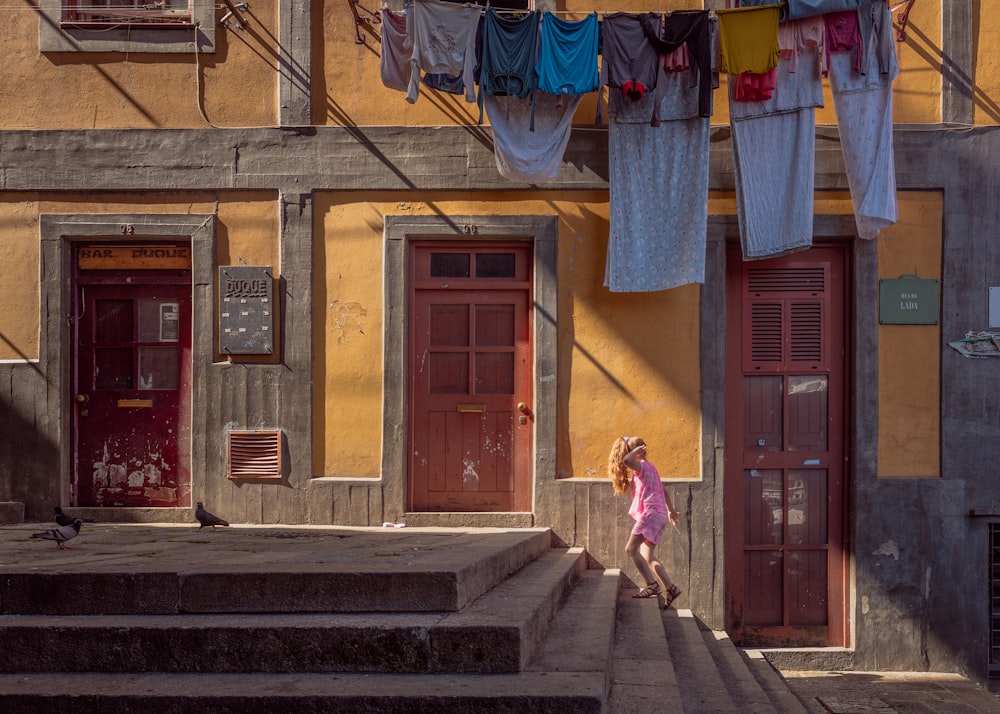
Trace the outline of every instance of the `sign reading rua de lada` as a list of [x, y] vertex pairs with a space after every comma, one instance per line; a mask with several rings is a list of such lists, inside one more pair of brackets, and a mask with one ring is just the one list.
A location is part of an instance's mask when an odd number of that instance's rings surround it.
[[257, 355], [269, 355], [273, 353], [273, 276], [270, 266], [219, 266], [219, 349], [222, 354]]
[[939, 284], [937, 280], [920, 278], [914, 275], [902, 275], [896, 279], [880, 279], [879, 310], [879, 319], [881, 324], [905, 324], [926, 325], [937, 324], [939, 319]]

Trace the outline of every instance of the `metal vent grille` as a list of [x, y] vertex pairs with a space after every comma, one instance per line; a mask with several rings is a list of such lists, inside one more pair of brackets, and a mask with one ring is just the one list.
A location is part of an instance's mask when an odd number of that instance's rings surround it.
[[792, 362], [820, 362], [823, 354], [823, 334], [822, 305], [816, 302], [804, 303], [795, 303], [790, 305], [791, 319], [790, 328], [791, 332], [790, 349]]
[[233, 479], [262, 479], [282, 477], [282, 443], [280, 430], [259, 430], [257, 431], [229, 431], [228, 436], [228, 478]]
[[750, 293], [772, 293], [805, 292], [821, 293], [826, 289], [826, 266], [813, 267], [747, 268], [747, 287]]

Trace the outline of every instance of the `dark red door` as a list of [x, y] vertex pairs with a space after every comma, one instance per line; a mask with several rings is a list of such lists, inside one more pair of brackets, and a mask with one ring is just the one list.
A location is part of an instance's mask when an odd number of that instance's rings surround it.
[[421, 245], [412, 252], [413, 279], [410, 368], [411, 418], [409, 440], [409, 509], [419, 511], [531, 511], [531, 437], [530, 246], [522, 245]]
[[142, 285], [142, 272], [136, 272], [128, 284], [77, 284], [76, 319], [74, 442], [72, 465], [73, 505], [81, 506], [190, 507], [191, 285]]
[[742, 263], [738, 245], [728, 253], [727, 314], [727, 434], [725, 501], [726, 519], [727, 628], [737, 643], [745, 645], [844, 645], [846, 641], [845, 447], [846, 359], [845, 354], [846, 274], [844, 250], [836, 247], [818, 247], [786, 258]]

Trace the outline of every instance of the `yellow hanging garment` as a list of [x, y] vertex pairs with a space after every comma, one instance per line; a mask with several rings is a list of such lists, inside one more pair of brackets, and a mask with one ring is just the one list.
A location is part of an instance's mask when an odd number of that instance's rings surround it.
[[715, 11], [719, 19], [720, 72], [736, 75], [747, 72], [756, 73], [765, 73], [777, 66], [780, 52], [778, 40], [778, 24], [782, 3], [772, 5], [729, 9]]

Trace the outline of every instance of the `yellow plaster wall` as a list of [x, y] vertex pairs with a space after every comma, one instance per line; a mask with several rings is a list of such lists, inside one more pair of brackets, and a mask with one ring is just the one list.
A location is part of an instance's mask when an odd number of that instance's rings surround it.
[[246, 17], [250, 25], [244, 30], [216, 28], [217, 51], [213, 54], [139, 54], [78, 52], [40, 54], [37, 2], [5, 3], [4, 61], [0, 79], [0, 129], [181, 128], [215, 126], [267, 126], [277, 124], [277, 0], [254, 0]]
[[[223, 192], [216, 195], [146, 194], [103, 194], [99, 197], [76, 194], [48, 195], [0, 193], [0, 284], [3, 288], [4, 309], [0, 311], [0, 360], [36, 360], [39, 356], [39, 336], [41, 328], [39, 274], [40, 258], [38, 217], [43, 214], [171, 213], [188, 214], [218, 214], [217, 264], [273, 265], [276, 278], [280, 277], [278, 238], [279, 219], [276, 195], [268, 192]], [[276, 343], [280, 345], [280, 333], [275, 334]], [[275, 328], [279, 329], [280, 321], [276, 315]]]
[[699, 286], [690, 286], [655, 293], [611, 294], [603, 286], [608, 230], [608, 209], [606, 192], [560, 192], [541, 200], [526, 194], [490, 194], [474, 197], [446, 194], [415, 201], [407, 194], [382, 193], [365, 197], [367, 202], [330, 193], [317, 195], [316, 265], [325, 266], [325, 276], [315, 283], [317, 306], [315, 332], [316, 376], [314, 473], [323, 476], [378, 476], [382, 414], [382, 395], [383, 223], [384, 215], [554, 215], [559, 218], [558, 277], [559, 400], [557, 466], [559, 477], [604, 477], [608, 450], [613, 440], [623, 435], [642, 435], [650, 444], [650, 456], [664, 477], [698, 478], [700, 474]]
[[[940, 363], [941, 335], [940, 324], [932, 325], [880, 325], [878, 329], [878, 449], [877, 472], [879, 477], [940, 477], [940, 436], [941, 424]], [[941, 281], [943, 249], [942, 227], [943, 215], [943, 195], [936, 192], [900, 192], [899, 197], [899, 220], [895, 225], [882, 231], [878, 239], [878, 278], [896, 278], [906, 273]]]
[[[941, 121], [941, 65], [942, 51], [940, 1], [916, 0], [909, 14], [906, 29], [906, 40], [896, 43], [900, 74], [893, 84], [893, 122], [902, 124], [935, 123]], [[897, 29], [900, 9], [893, 17]]]
[[974, 21], [976, 50], [976, 73], [973, 91], [974, 119], [975, 123], [981, 125], [993, 125], [1000, 124], [1000, 53], [997, 48], [1000, 43], [1000, 3], [992, 2], [977, 2], [978, 18]]

